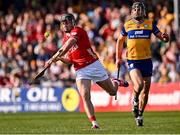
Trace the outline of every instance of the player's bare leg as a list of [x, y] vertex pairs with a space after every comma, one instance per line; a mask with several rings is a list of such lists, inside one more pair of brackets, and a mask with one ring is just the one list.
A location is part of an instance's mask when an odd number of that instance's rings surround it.
[[143, 89], [140, 94], [139, 103], [139, 109], [142, 111], [144, 111], [145, 108], [147, 103], [148, 99], [149, 92], [151, 83], [151, 77], [147, 77], [145, 78], [144, 79], [144, 85]]
[[96, 83], [108, 93], [110, 94], [108, 95], [115, 96], [116, 94], [116, 92], [118, 88], [118, 83], [116, 82], [112, 82], [110, 79], [110, 78], [107, 79], [103, 81], [97, 82]]
[[132, 102], [133, 106], [132, 109], [136, 122], [137, 125], [140, 126], [142, 125], [140, 124], [139, 123], [139, 119], [138, 121], [139, 117], [138, 119], [139, 113], [139, 97], [140, 93], [142, 90], [144, 85], [143, 80], [143, 78], [139, 70], [138, 69], [134, 69], [130, 71], [130, 76], [133, 83], [134, 88], [133, 93], [133, 98]]
[[94, 114], [94, 109], [93, 105], [91, 101], [90, 88], [91, 90], [91, 80], [83, 79], [82, 80], [78, 80], [77, 83], [76, 81], [78, 89], [82, 98], [84, 107], [86, 114], [93, 126], [93, 128], [99, 128], [99, 126], [96, 120], [95, 113]]
[[118, 89], [118, 86], [128, 87], [129, 83], [128, 85], [128, 82], [116, 79], [112, 79], [112, 81], [109, 77], [108, 79], [104, 80], [105, 81], [95, 82], [108, 93], [110, 94], [108, 95], [115, 96]]
[[151, 77], [147, 77], [145, 78], [144, 79], [144, 85], [143, 89], [140, 94], [139, 99], [139, 119], [141, 119], [140, 122], [141, 125], [143, 125], [143, 113], [145, 108], [148, 101], [148, 97], [151, 83]]

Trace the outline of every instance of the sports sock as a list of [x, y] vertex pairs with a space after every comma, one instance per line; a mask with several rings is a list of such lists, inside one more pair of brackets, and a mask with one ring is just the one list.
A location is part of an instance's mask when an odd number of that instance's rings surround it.
[[135, 95], [134, 94], [133, 101], [138, 102], [139, 102], [139, 100], [137, 96]]
[[139, 116], [142, 116], [144, 111], [143, 110], [139, 110]]
[[96, 117], [94, 115], [90, 117], [89, 116], [89, 121], [92, 122], [92, 121], [96, 121]]
[[93, 126], [96, 125], [98, 126], [98, 124], [96, 120], [96, 118], [93, 114], [93, 116], [89, 117], [89, 119]]

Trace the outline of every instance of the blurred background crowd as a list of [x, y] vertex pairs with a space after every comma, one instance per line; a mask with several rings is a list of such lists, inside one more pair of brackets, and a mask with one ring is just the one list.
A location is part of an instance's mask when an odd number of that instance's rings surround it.
[[[115, 64], [115, 49], [116, 41], [121, 30], [121, 27], [126, 20], [130, 19], [130, 12], [133, 1], [131, 0], [19, 0], [13, 0], [9, 1], [5, 0], [1, 0], [0, 3], [0, 87], [20, 87], [28, 83], [31, 78], [44, 67], [45, 62], [61, 47], [63, 34], [60, 29], [58, 19], [60, 14], [66, 12], [72, 13], [76, 17], [78, 25], [84, 28], [87, 32], [93, 48], [96, 52], [110, 75], [116, 77], [117, 71]], [[180, 81], [180, 35], [177, 34], [178, 30], [174, 24], [174, 14], [173, 1], [169, 0], [148, 0], [143, 1], [146, 7], [147, 14], [147, 18], [152, 19], [155, 21], [159, 29], [163, 32], [167, 32], [170, 36], [170, 42], [164, 43], [160, 41], [152, 35], [152, 43], [151, 47], [152, 51], [153, 67], [153, 73], [152, 82], [165, 83]], [[66, 65], [60, 62], [56, 62], [46, 73], [36, 84], [55, 86], [70, 86], [75, 85], [75, 74], [73, 69], [70, 65]], [[123, 56], [124, 62], [121, 67], [121, 78], [128, 80], [130, 80], [127, 71], [127, 66], [125, 62], [126, 45], [124, 45]], [[50, 31], [50, 35], [46, 40], [44, 37], [44, 32]]]

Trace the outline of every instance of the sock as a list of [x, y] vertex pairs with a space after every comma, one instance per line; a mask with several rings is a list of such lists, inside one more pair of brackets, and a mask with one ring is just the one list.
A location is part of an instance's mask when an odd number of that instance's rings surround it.
[[96, 117], [94, 115], [90, 117], [89, 116], [89, 121], [92, 122], [92, 121], [96, 121]]
[[89, 117], [89, 119], [93, 126], [96, 125], [98, 126], [98, 124], [96, 120], [96, 118], [93, 114], [93, 116]]
[[138, 102], [139, 102], [139, 100], [137, 96], [134, 96], [133, 101]]
[[142, 116], [144, 111], [143, 110], [139, 110], [139, 116]]

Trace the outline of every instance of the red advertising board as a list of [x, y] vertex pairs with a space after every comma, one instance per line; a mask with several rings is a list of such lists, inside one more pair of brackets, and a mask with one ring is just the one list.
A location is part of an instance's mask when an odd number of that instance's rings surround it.
[[[146, 111], [174, 111], [179, 110], [180, 112], [180, 83], [172, 83], [164, 84], [152, 83], [151, 86], [148, 103], [146, 107]], [[99, 87], [97, 85], [93, 85], [91, 91], [91, 99], [94, 106], [96, 112], [100, 112], [117, 111], [131, 111], [132, 91], [132, 85], [131, 85], [127, 88], [120, 87], [118, 93], [117, 97], [118, 97], [116, 101], [115, 98], [110, 96], [104, 91]], [[83, 104], [81, 99], [80, 107], [80, 111], [83, 112], [84, 112]]]

